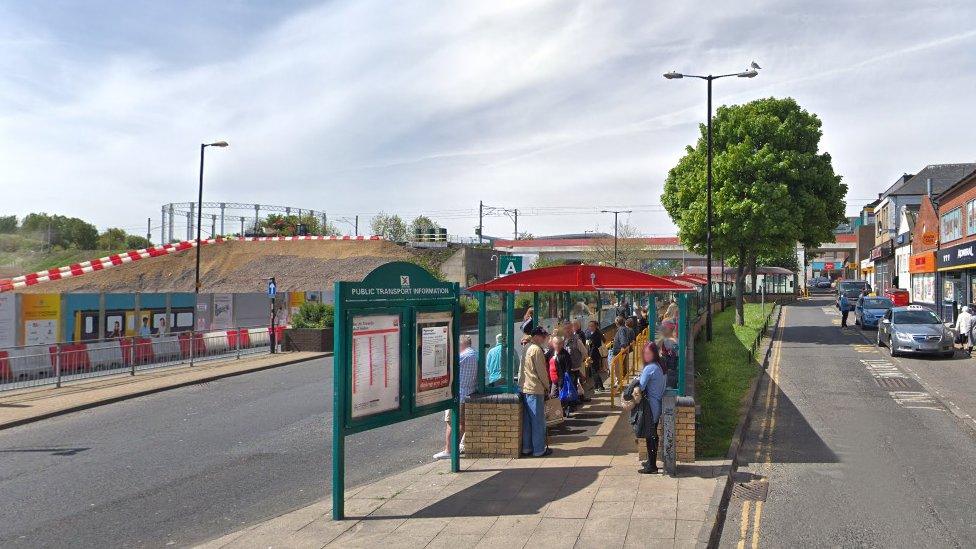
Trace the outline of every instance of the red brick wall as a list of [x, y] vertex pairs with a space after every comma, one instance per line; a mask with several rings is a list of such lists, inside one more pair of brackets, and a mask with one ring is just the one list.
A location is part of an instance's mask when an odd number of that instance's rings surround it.
[[938, 247], [938, 237], [934, 242], [924, 243], [922, 235], [925, 233], [933, 233], [938, 236], [940, 227], [938, 215], [929, 197], [923, 196], [917, 219], [912, 237], [912, 252], [917, 253], [934, 250]]
[[976, 240], [976, 234], [966, 234], [967, 221], [966, 216], [966, 204], [970, 201], [976, 199], [976, 175], [971, 175], [964, 180], [950, 192], [945, 194], [940, 197], [939, 210], [940, 214], [949, 212], [957, 208], [961, 208], [962, 212], [962, 221], [963, 237], [949, 242], [941, 242], [943, 248], [960, 244]]

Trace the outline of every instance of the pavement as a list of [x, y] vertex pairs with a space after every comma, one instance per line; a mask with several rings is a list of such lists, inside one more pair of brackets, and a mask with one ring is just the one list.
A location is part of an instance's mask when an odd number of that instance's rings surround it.
[[[0, 431], [0, 547], [136, 547], [191, 546], [306, 506], [328, 496], [331, 471], [331, 413], [332, 361], [327, 357], [186, 386], [79, 411]], [[443, 419], [435, 414], [347, 438], [347, 485], [351, 488], [430, 462], [432, 454], [443, 444]]]
[[766, 375], [762, 378], [744, 443], [720, 542], [721, 547], [883, 546], [906, 547], [967, 547], [976, 539], [976, 435], [966, 411], [971, 410], [975, 371], [974, 362], [958, 353], [954, 360], [894, 359], [873, 343], [874, 334], [855, 327], [843, 328], [830, 298], [814, 298], [785, 306]]
[[322, 357], [323, 353], [297, 352], [245, 356], [244, 358], [202, 362], [192, 366], [183, 366], [140, 371], [134, 376], [124, 373], [66, 382], [59, 388], [52, 385], [0, 392], [0, 430], [54, 416], [174, 388], [252, 372]]
[[425, 464], [374, 482], [346, 490], [346, 521], [331, 520], [331, 499], [323, 499], [305, 507], [203, 544], [204, 549], [261, 547], [499, 547], [612, 548], [629, 547], [705, 547], [716, 516], [730, 463], [722, 461], [679, 465], [678, 476], [639, 475], [635, 441], [627, 421], [608, 405], [609, 398], [603, 395], [550, 434], [551, 456], [544, 458], [498, 459], [462, 459], [460, 473], [451, 473], [446, 461]]

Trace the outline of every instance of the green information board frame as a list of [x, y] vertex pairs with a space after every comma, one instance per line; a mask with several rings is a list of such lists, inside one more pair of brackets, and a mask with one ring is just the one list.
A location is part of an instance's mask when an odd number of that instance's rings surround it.
[[[336, 520], [344, 520], [345, 436], [447, 410], [451, 410], [451, 471], [459, 472], [459, 387], [458, 372], [460, 328], [459, 284], [437, 280], [419, 265], [406, 262], [392, 262], [376, 268], [360, 282], [335, 282], [335, 301], [333, 407], [332, 517]], [[418, 329], [418, 318], [435, 335], [447, 339], [449, 379], [445, 387], [442, 377], [433, 378], [422, 392], [421, 365], [417, 352], [423, 350]], [[362, 370], [363, 359], [355, 355], [361, 353], [370, 353], [365, 363], [367, 371]], [[368, 390], [356, 390], [360, 375]], [[374, 369], [375, 362], [383, 364], [382, 374]], [[384, 357], [374, 361], [373, 351]], [[395, 357], [396, 368], [389, 367]]]

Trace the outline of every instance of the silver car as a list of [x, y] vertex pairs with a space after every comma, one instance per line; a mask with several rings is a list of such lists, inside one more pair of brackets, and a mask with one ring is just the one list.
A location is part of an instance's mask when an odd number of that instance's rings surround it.
[[925, 354], [939, 354], [945, 357], [954, 356], [953, 334], [932, 311], [920, 306], [913, 305], [904, 307], [897, 307], [887, 310], [879, 324], [877, 335], [877, 346], [888, 346], [891, 355], [895, 356], [902, 353]]

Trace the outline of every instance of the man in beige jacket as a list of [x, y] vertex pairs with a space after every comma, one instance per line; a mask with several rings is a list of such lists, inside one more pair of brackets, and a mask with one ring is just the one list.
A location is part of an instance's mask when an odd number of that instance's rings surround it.
[[540, 457], [548, 455], [552, 452], [546, 445], [545, 399], [550, 390], [551, 385], [544, 351], [542, 347], [549, 334], [540, 326], [536, 326], [531, 332], [531, 340], [525, 352], [520, 371], [520, 387], [524, 398], [523, 417], [522, 447], [521, 452], [523, 456], [531, 455], [535, 457]]

